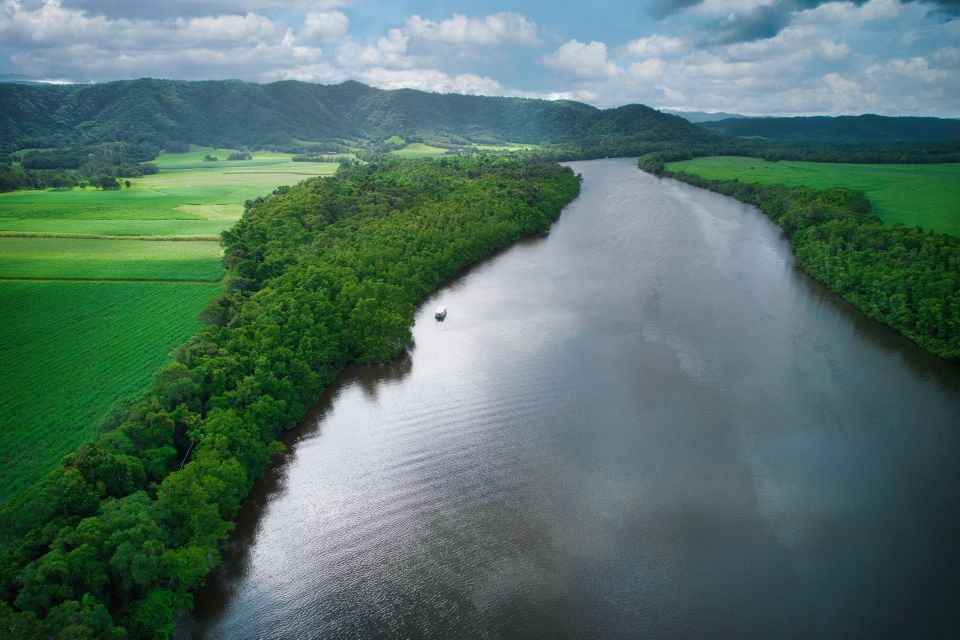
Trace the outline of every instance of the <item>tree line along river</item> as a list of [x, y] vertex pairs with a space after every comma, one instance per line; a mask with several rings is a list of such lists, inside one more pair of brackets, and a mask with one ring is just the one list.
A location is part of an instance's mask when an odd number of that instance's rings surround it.
[[[290, 451], [257, 487], [241, 514], [225, 564], [198, 594], [194, 615], [178, 629], [182, 638], [398, 637], [807, 638], [953, 637], [960, 625], [960, 429], [960, 371], [857, 312], [795, 269], [787, 240], [759, 211], [729, 198], [640, 172], [630, 159], [570, 163], [584, 178], [582, 195], [566, 209], [548, 237], [522, 242], [464, 274], [425, 302], [417, 316], [414, 349], [391, 365], [348, 369], [289, 441]], [[438, 303], [450, 309], [443, 323], [431, 317]]]

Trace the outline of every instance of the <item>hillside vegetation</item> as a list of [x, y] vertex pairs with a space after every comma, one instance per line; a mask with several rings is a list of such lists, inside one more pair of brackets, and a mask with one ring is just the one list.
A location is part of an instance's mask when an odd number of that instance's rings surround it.
[[204, 311], [205, 326], [157, 376], [153, 388], [115, 421], [116, 426], [63, 459], [47, 480], [25, 491], [0, 512], [0, 628], [17, 638], [167, 638], [179, 611], [191, 605], [191, 592], [220, 561], [220, 552], [241, 503], [278, 448], [278, 434], [296, 424], [346, 363], [385, 361], [409, 344], [416, 302], [462, 268], [526, 235], [544, 231], [579, 190], [579, 180], [569, 168], [498, 158], [479, 159], [394, 160], [366, 165], [344, 165], [332, 179], [312, 179], [250, 202], [242, 220], [225, 235], [226, 292]]
[[432, 145], [476, 143], [481, 144], [511, 143], [558, 144], [589, 141], [593, 145], [605, 140], [639, 148], [645, 143], [670, 141], [690, 143], [711, 139], [714, 135], [684, 120], [638, 104], [603, 110], [578, 102], [429, 93], [413, 90], [380, 90], [352, 81], [332, 86], [292, 81], [259, 84], [230, 81], [184, 81], [144, 79], [91, 85], [37, 86], [0, 83], [0, 153], [27, 148], [59, 148], [113, 141], [144, 143], [162, 148], [190, 143], [212, 146], [263, 148], [268, 146], [313, 147], [343, 151], [360, 142], [379, 144], [398, 138]]
[[734, 118], [700, 123], [703, 127], [732, 136], [745, 137], [758, 137], [776, 141], [846, 143], [936, 143], [960, 141], [960, 120], [925, 117], [891, 117], [868, 114], [856, 116], [768, 117]]

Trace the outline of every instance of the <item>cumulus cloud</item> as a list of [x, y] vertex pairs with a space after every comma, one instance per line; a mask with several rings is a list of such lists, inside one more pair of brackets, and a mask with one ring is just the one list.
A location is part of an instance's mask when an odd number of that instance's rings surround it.
[[325, 42], [337, 40], [346, 37], [349, 25], [349, 21], [346, 15], [339, 11], [329, 11], [327, 12], [313, 12], [306, 14], [303, 30], [297, 38], [305, 42]]
[[953, 66], [960, 66], [960, 47], [952, 46], [940, 48], [933, 52], [932, 59], [936, 62], [944, 65]]
[[661, 35], [660, 34], [634, 40], [628, 43], [626, 47], [626, 51], [628, 55], [637, 57], [673, 55], [683, 52], [689, 48], [689, 43], [685, 40], [680, 38]]
[[458, 93], [476, 95], [502, 95], [504, 90], [500, 83], [490, 77], [469, 73], [451, 75], [436, 69], [417, 69], [401, 70], [375, 67], [363, 71], [360, 76], [361, 80], [371, 85], [386, 89], [409, 88], [442, 93]]
[[[286, 11], [299, 13], [327, 11], [345, 6], [349, 3], [345, 0], [164, 0], [160, 1], [108, 0], [60, 0], [64, 8], [81, 10], [91, 15], [109, 16], [114, 19], [174, 19], [178, 17], [196, 17], [227, 14], [263, 13], [275, 11]], [[25, 5], [37, 0], [21, 0]]]
[[7, 4], [7, 19], [0, 21], [0, 38], [9, 45], [16, 44], [27, 50], [90, 45], [106, 51], [169, 48], [174, 41], [180, 47], [187, 46], [228, 47], [249, 46], [282, 41], [286, 34], [287, 27], [261, 15], [250, 13], [243, 15], [224, 15], [177, 19], [163, 22], [106, 18], [102, 16], [91, 16], [81, 11], [67, 9], [56, 0], [49, 0], [31, 10], [25, 10], [16, 2]]
[[889, 82], [893, 80], [902, 80], [935, 84], [956, 79], [954, 71], [950, 69], [932, 67], [924, 57], [915, 57], [907, 60], [896, 58], [885, 63], [872, 65], [866, 70], [865, 75], [870, 79], [876, 82]]
[[602, 79], [614, 77], [621, 73], [621, 69], [609, 58], [606, 43], [595, 41], [586, 44], [574, 39], [565, 43], [552, 53], [542, 56], [540, 60], [543, 66], [580, 79]]
[[902, 5], [896, 0], [871, 0], [861, 4], [856, 4], [852, 2], [830, 2], [798, 12], [795, 17], [795, 24], [834, 24], [838, 23], [851, 24], [859, 24], [879, 20], [894, 20], [902, 13]]
[[352, 41], [347, 42], [340, 47], [337, 56], [338, 62], [345, 67], [356, 68], [375, 66], [384, 67], [411, 68], [419, 62], [407, 53], [409, 38], [403, 30], [395, 28], [388, 31], [387, 35], [379, 39], [375, 45], [360, 46]]
[[320, 49], [297, 45], [288, 25], [255, 13], [176, 18], [163, 21], [104, 17], [68, 7], [56, 0], [41, 2], [7, 1], [4, 5], [4, 19], [0, 20], [0, 40], [19, 48], [10, 58], [11, 67], [19, 73], [36, 78], [68, 78], [78, 81], [103, 80], [151, 75], [189, 78], [256, 77], [280, 66], [293, 66], [318, 60], [322, 53]]
[[[897, 0], [660, 0], [656, 6], [655, 12], [661, 19], [682, 12], [692, 12], [702, 16], [714, 15], [715, 19], [704, 27], [711, 34], [710, 41], [721, 43], [730, 43], [756, 40], [773, 37], [792, 22], [795, 17], [805, 13], [804, 20], [857, 22], [881, 19], [892, 19], [898, 15], [901, 5]], [[960, 15], [960, 0], [903, 0], [903, 4], [917, 4], [928, 8], [931, 12], [955, 16]]]
[[825, 60], [836, 61], [844, 59], [851, 55], [852, 49], [848, 44], [830, 39], [821, 30], [808, 26], [790, 27], [785, 29], [772, 38], [756, 41], [735, 43], [723, 49], [726, 55], [732, 60], [759, 60], [775, 58], [786, 58], [796, 65], [812, 59], [819, 58]]
[[451, 18], [437, 22], [415, 15], [408, 18], [405, 25], [406, 32], [412, 37], [427, 42], [461, 46], [496, 46], [511, 45], [534, 47], [540, 44], [537, 25], [518, 13], [496, 13], [480, 17], [469, 17], [455, 13]]

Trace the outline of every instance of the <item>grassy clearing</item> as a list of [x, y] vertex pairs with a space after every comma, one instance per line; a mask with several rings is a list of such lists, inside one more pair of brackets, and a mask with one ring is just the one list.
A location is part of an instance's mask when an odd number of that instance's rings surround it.
[[407, 158], [416, 158], [437, 156], [446, 154], [448, 149], [430, 146], [422, 143], [411, 143], [406, 145], [403, 149], [395, 150], [390, 152], [391, 155]]
[[738, 179], [742, 181], [818, 188], [845, 187], [863, 191], [871, 201], [873, 212], [888, 223], [900, 223], [960, 236], [960, 164], [893, 165], [843, 164], [786, 161], [768, 162], [760, 159], [737, 157], [708, 157], [668, 164], [671, 170], [688, 172], [714, 179]]
[[214, 284], [75, 282], [0, 282], [0, 322], [5, 338], [0, 344], [0, 454], [0, 502], [5, 501], [25, 486], [41, 478], [60, 458], [92, 435], [93, 425], [105, 419], [113, 403], [136, 394], [147, 387], [155, 370], [169, 359], [169, 353], [192, 335], [199, 327], [198, 313], [220, 289]]
[[479, 144], [471, 145], [483, 151], [510, 151], [531, 150], [541, 148], [542, 145], [505, 142], [501, 144]]
[[202, 280], [217, 282], [223, 277], [220, 242], [210, 241], [150, 241], [54, 238], [0, 238], [0, 278], [87, 278], [165, 280]]
[[152, 162], [163, 168], [164, 165], [171, 165], [201, 163], [210, 165], [215, 163], [204, 162], [204, 157], [210, 155], [218, 158], [218, 162], [254, 162], [266, 160], [273, 160], [288, 161], [292, 155], [288, 154], [263, 151], [255, 152], [253, 161], [228, 161], [227, 158], [233, 153], [239, 150], [231, 149], [190, 145], [190, 150], [183, 153], [171, 153], [163, 152]]

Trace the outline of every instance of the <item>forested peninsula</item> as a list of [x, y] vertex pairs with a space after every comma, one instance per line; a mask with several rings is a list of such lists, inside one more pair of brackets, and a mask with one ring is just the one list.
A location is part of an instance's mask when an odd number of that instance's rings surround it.
[[915, 342], [926, 350], [947, 360], [960, 360], [960, 240], [950, 235], [899, 225], [887, 225], [870, 213], [870, 202], [863, 193], [847, 189], [819, 189], [750, 183], [737, 180], [712, 180], [688, 173], [671, 171], [664, 165], [664, 154], [650, 154], [637, 160], [639, 168], [655, 175], [674, 178], [696, 186], [727, 195], [758, 207], [785, 231], [791, 242], [799, 267], [870, 317], [886, 324]]
[[388, 360], [409, 344], [416, 303], [464, 267], [526, 235], [544, 231], [579, 191], [579, 178], [568, 168], [498, 157], [343, 164], [333, 178], [308, 180], [249, 203], [240, 224], [224, 234], [226, 290], [203, 314], [205, 326], [157, 376], [154, 385], [93, 440], [66, 457], [45, 481], [23, 493], [0, 511], [0, 630], [15, 638], [168, 638], [178, 614], [192, 605], [192, 591], [220, 561], [220, 552], [243, 500], [281, 446], [276, 437], [299, 422], [324, 389], [348, 362], [373, 363]]

